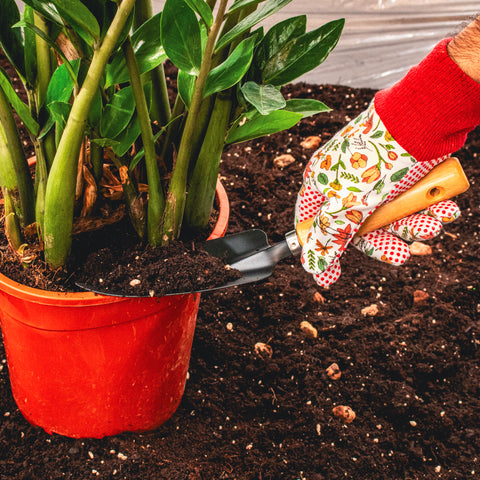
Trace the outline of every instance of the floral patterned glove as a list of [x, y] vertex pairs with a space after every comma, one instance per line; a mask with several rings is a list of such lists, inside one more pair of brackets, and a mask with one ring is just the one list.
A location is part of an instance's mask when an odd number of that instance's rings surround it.
[[[295, 223], [315, 216], [313, 224], [303, 247], [301, 260], [305, 269], [313, 274], [318, 284], [327, 287], [337, 281], [341, 273], [339, 258], [365, 220], [377, 207], [391, 200], [412, 186], [440, 162], [446, 159], [446, 155], [437, 159], [419, 162], [395, 141], [385, 127], [372, 102], [369, 108], [339, 132], [328, 142], [314, 153], [304, 172], [304, 182], [297, 199]], [[400, 238], [410, 240], [435, 236], [443, 226], [438, 217], [455, 219], [459, 212], [455, 204], [442, 202], [439, 207], [430, 209], [427, 215], [414, 215], [396, 222], [386, 230], [378, 230], [362, 237], [354, 242], [359, 249], [371, 256], [395, 264], [404, 263], [409, 256], [408, 247]], [[438, 215], [438, 210], [446, 213]]]

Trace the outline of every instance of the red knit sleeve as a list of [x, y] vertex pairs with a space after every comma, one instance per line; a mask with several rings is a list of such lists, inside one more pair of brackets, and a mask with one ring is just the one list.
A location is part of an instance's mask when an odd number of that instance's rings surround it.
[[451, 153], [462, 147], [465, 142], [467, 134], [480, 123], [480, 85], [463, 72], [449, 56], [446, 48], [450, 39], [445, 39], [437, 45], [427, 57], [418, 65], [412, 68], [403, 79], [390, 88], [377, 93], [374, 101], [376, 110], [389, 132], [401, 146], [419, 161], [434, 159]]

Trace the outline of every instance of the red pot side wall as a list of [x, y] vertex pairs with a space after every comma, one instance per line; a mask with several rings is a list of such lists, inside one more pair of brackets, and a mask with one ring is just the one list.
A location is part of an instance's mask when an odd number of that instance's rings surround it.
[[[77, 438], [88, 437], [99, 438], [127, 431], [138, 432], [154, 429], [170, 418], [180, 403], [184, 391], [200, 298], [200, 293], [156, 298], [125, 298], [101, 296], [90, 292], [80, 293], [47, 292], [23, 286], [0, 274], [0, 318], [13, 396], [21, 412], [30, 423], [40, 426], [48, 432]], [[224, 236], [227, 228], [229, 212], [228, 200], [223, 185], [217, 184], [217, 202], [219, 206], [219, 219], [209, 239]]]

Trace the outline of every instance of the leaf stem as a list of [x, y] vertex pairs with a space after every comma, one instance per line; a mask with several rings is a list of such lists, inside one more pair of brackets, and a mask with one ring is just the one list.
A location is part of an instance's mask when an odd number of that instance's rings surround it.
[[195, 128], [203, 97], [203, 90], [210, 68], [216, 39], [221, 27], [223, 21], [228, 0], [221, 0], [220, 4], [211, 29], [208, 35], [205, 49], [199, 73], [195, 83], [195, 87], [180, 145], [175, 167], [170, 184], [165, 211], [162, 241], [163, 244], [167, 244], [171, 240], [178, 237], [181, 227], [185, 204], [187, 175], [192, 154], [192, 150], [191, 137]]
[[149, 199], [147, 209], [147, 231], [149, 244], [156, 247], [160, 244], [161, 234], [161, 225], [165, 204], [160, 175], [157, 164], [154, 137], [151, 126], [150, 117], [141, 79], [138, 69], [133, 48], [129, 36], [123, 46], [126, 62], [130, 75], [130, 80], [136, 105], [137, 113], [140, 125], [145, 157], [147, 176], [149, 188]]

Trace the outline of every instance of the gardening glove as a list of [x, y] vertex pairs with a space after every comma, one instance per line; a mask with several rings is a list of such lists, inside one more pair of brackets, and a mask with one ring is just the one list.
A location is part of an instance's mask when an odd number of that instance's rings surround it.
[[[295, 222], [314, 217], [314, 221], [303, 247], [301, 260], [305, 269], [314, 274], [318, 285], [329, 286], [340, 277], [340, 257], [365, 219], [379, 206], [390, 201], [413, 185], [450, 154], [463, 146], [467, 133], [480, 124], [480, 85], [465, 73], [447, 54], [447, 39], [438, 44], [432, 52], [417, 66], [411, 69], [403, 79], [391, 88], [377, 93], [369, 108], [340, 131], [313, 155], [304, 172], [304, 182], [297, 198]], [[375, 251], [382, 241], [383, 232], [376, 232], [356, 242], [358, 247], [378, 256], [391, 259], [391, 249]], [[397, 222], [392, 228], [401, 232], [403, 226]], [[395, 237], [387, 236], [389, 246]], [[408, 217], [409, 225], [416, 220]]]
[[449, 199], [433, 205], [419, 213], [408, 216], [382, 228], [358, 237], [354, 237], [352, 243], [359, 250], [370, 257], [396, 266], [404, 264], [410, 258], [410, 248], [407, 242], [422, 241], [433, 239], [440, 233], [446, 223], [452, 222], [460, 216], [460, 210], [457, 204]]

